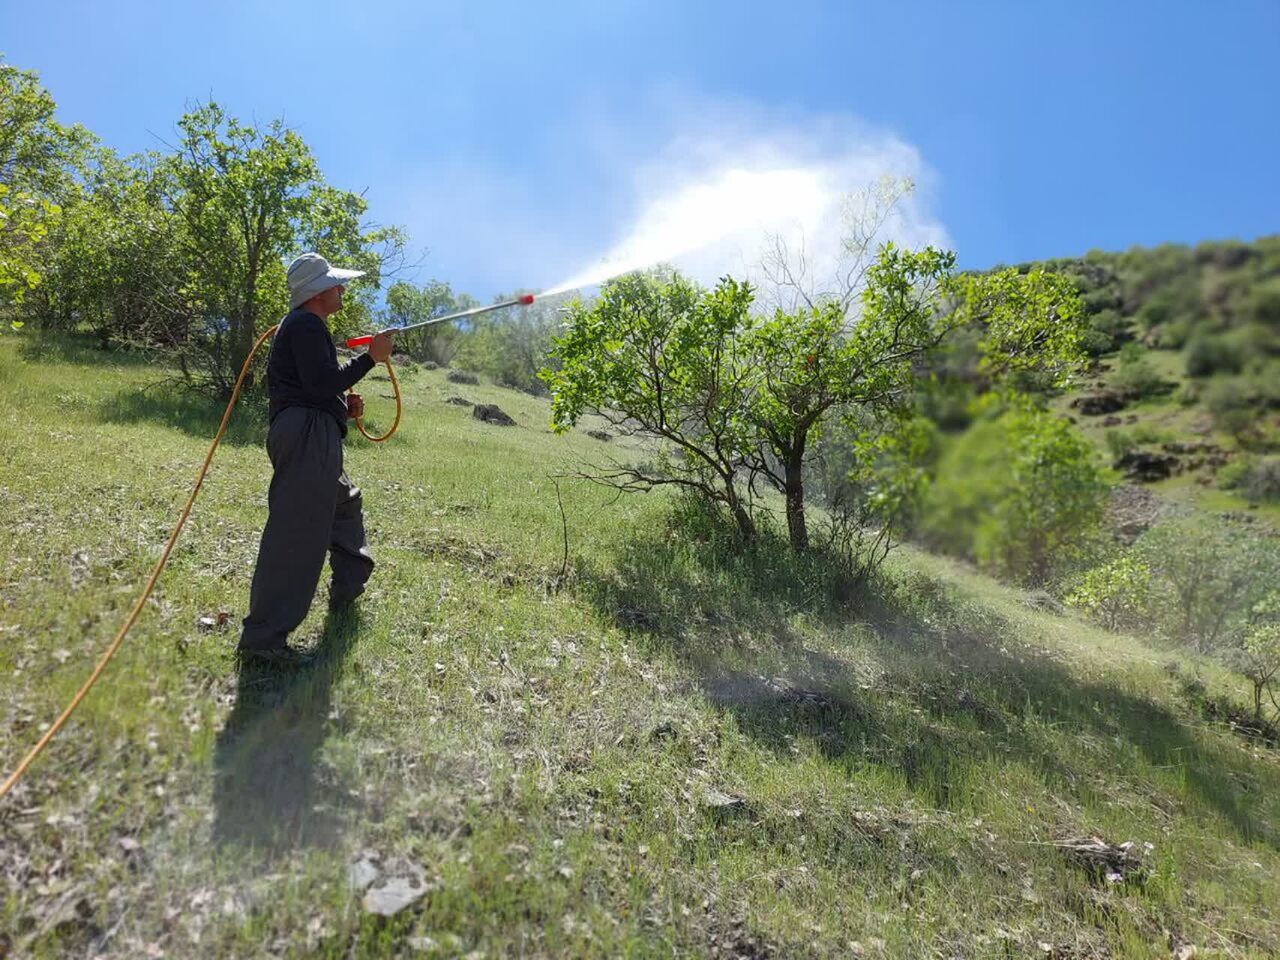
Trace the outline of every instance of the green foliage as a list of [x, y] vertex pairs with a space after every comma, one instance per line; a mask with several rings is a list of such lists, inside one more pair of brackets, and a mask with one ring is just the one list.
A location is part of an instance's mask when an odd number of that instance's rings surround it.
[[1005, 487], [977, 532], [973, 549], [981, 564], [1008, 579], [1025, 584], [1042, 585], [1065, 566], [1076, 561], [1081, 550], [1090, 544], [1101, 519], [1108, 488], [1096, 463], [1093, 448], [1069, 423], [1053, 415], [1023, 406], [1006, 416], [1006, 440], [1010, 454], [1009, 470]]
[[398, 246], [398, 234], [384, 230], [363, 232], [361, 221], [367, 206], [363, 198], [325, 185], [314, 157], [301, 137], [277, 119], [262, 127], [242, 123], [214, 102], [185, 113], [177, 125], [181, 135], [177, 151], [165, 161], [172, 190], [166, 199], [182, 224], [181, 247], [187, 270], [183, 291], [195, 315], [203, 320], [205, 335], [192, 341], [212, 380], [222, 390], [228, 389], [261, 329], [277, 321], [287, 300], [284, 258], [310, 248], [335, 261], [368, 271], [369, 276], [353, 283], [349, 305], [341, 315], [344, 330], [368, 324], [368, 307], [361, 304], [360, 289], [377, 289], [382, 258], [374, 246], [386, 242]]
[[[854, 418], [864, 439], [855, 442], [851, 469], [879, 455], [881, 437], [909, 421], [921, 388], [922, 361], [952, 332], [963, 325], [979, 331], [980, 368], [989, 379], [1039, 375], [1054, 383], [1065, 379], [1082, 364], [1080, 303], [1069, 283], [1040, 271], [954, 276], [954, 255], [930, 249], [912, 253], [887, 243], [867, 271], [858, 315], [850, 319], [836, 302], [760, 319], [751, 314], [751, 290], [726, 278], [712, 295], [700, 293], [678, 277], [623, 278], [606, 285], [596, 306], [570, 308], [567, 334], [557, 339], [553, 359], [562, 366], [543, 374], [553, 392], [553, 424], [567, 430], [587, 409], [598, 409], [620, 426], [636, 423], [640, 432], [674, 443], [683, 454], [683, 466], [659, 465], [677, 478], [663, 482], [691, 483], [690, 470], [700, 474], [695, 486], [734, 512], [741, 510], [740, 527], [748, 535], [744, 494], [737, 490], [738, 475], [770, 485], [783, 496], [791, 544], [799, 552], [808, 547], [804, 481], [816, 442], [834, 409]], [[654, 474], [639, 479], [632, 470], [625, 478], [648, 486], [660, 481]]]
[[1186, 357], [1186, 370], [1189, 377], [1206, 377], [1221, 372], [1234, 374], [1239, 373], [1243, 366], [1244, 358], [1243, 353], [1238, 345], [1224, 336], [1205, 333], [1199, 333], [1192, 338], [1187, 348]]
[[1112, 379], [1112, 385], [1130, 397], [1144, 399], [1168, 392], [1172, 385], [1162, 379], [1152, 364], [1145, 350], [1136, 343], [1128, 343], [1120, 352], [1117, 369]]
[[1251, 313], [1253, 320], [1273, 331], [1280, 330], [1280, 277], [1276, 277], [1255, 286], [1252, 294]]
[[1261, 600], [1280, 576], [1280, 550], [1272, 540], [1255, 532], [1219, 524], [1207, 525], [1193, 518], [1157, 525], [1142, 536], [1134, 546], [1135, 554], [1152, 569], [1155, 586], [1153, 605], [1155, 626], [1169, 639], [1203, 653], [1212, 653], [1238, 644], [1252, 607]]
[[752, 326], [750, 286], [727, 278], [712, 291], [706, 291], [677, 274], [657, 271], [627, 275], [605, 283], [595, 304], [571, 303], [565, 332], [555, 340], [554, 361], [542, 374], [552, 394], [552, 426], [560, 434], [568, 430], [589, 410], [598, 410], [623, 434], [637, 433], [669, 443], [654, 465], [617, 465], [603, 478], [626, 489], [645, 489], [673, 484], [694, 491], [728, 510], [744, 540], [754, 540], [756, 528], [738, 477], [753, 438], [747, 417], [759, 380], [741, 338]]
[[[386, 313], [389, 326], [403, 326], [422, 323], [431, 319], [480, 305], [467, 294], [455, 294], [448, 283], [434, 280], [421, 287], [402, 281], [393, 283], [386, 293]], [[453, 322], [423, 327], [397, 335], [396, 349], [419, 361], [430, 361], [442, 366], [448, 365], [455, 358], [464, 336], [459, 326]]]
[[1037, 376], [1053, 388], [1065, 385], [1082, 368], [1083, 307], [1070, 279], [1038, 268], [1024, 273], [1012, 268], [991, 273], [963, 276], [947, 284], [946, 293], [959, 300], [957, 325], [977, 321], [986, 331], [980, 345], [983, 371], [997, 377]]
[[[554, 336], [561, 330], [565, 298], [546, 299], [538, 298], [533, 304], [494, 314], [479, 317], [460, 338], [458, 360], [467, 368], [487, 375], [497, 383], [537, 395], [546, 394], [547, 388], [539, 373], [555, 363], [551, 356]], [[502, 294], [497, 300], [511, 299], [514, 295]]]
[[1106, 431], [1104, 439], [1107, 449], [1113, 461], [1117, 461], [1138, 447], [1139, 443], [1133, 432], [1124, 430], [1120, 428], [1111, 428]]
[[[747, 413], [760, 453], [749, 460], [753, 470], [784, 496], [789, 531], [794, 549], [802, 552], [808, 545], [803, 477], [812, 442], [828, 412], [836, 407], [853, 408], [865, 426], [867, 442], [878, 443], [883, 425], [900, 420], [913, 403], [917, 363], [963, 319], [961, 313], [943, 314], [938, 309], [939, 299], [950, 280], [955, 256], [931, 249], [913, 253], [887, 243], [867, 272], [860, 316], [851, 324], [837, 302], [791, 313], [777, 311], [773, 317], [755, 324], [743, 338], [743, 346], [760, 378]], [[989, 293], [993, 311], [1004, 307], [999, 293]], [[855, 464], [871, 454], [867, 451], [856, 454]]]
[[1246, 496], [1252, 503], [1280, 501], [1280, 458], [1268, 457], [1249, 462], [1242, 486]]
[[1232, 659], [1236, 668], [1252, 683], [1254, 719], [1267, 723], [1268, 728], [1274, 730], [1280, 722], [1280, 592], [1273, 591], [1252, 608], [1251, 623], [1237, 653]]
[[1065, 598], [1067, 604], [1082, 610], [1109, 630], [1132, 629], [1141, 625], [1148, 617], [1152, 590], [1152, 570], [1147, 562], [1129, 553], [1125, 553], [1111, 561], [1090, 570], [1079, 579]]
[[1090, 444], [1068, 422], [1021, 403], [997, 417], [978, 421], [968, 432], [950, 443], [938, 463], [936, 479], [925, 496], [916, 532], [930, 545], [956, 555], [977, 559], [986, 569], [1020, 583], [1040, 585], [1072, 565], [1093, 543], [1108, 489]]
[[1243, 488], [1253, 463], [1248, 458], [1239, 457], [1224, 464], [1216, 473], [1217, 484], [1220, 489], [1233, 490]]
[[1105, 308], [1095, 312], [1094, 307], [1086, 296], [1085, 302], [1088, 313], [1088, 326], [1082, 341], [1082, 347], [1090, 356], [1101, 356], [1115, 349], [1131, 337], [1130, 321], [1116, 308], [1110, 305], [1114, 299], [1114, 294], [1109, 294], [1106, 301], [1109, 305]]
[[240, 122], [214, 102], [190, 110], [178, 123], [180, 138], [173, 153], [119, 158], [104, 150], [82, 149], [81, 186], [67, 206], [42, 255], [49, 281], [29, 304], [30, 316], [42, 326], [90, 327], [106, 342], [125, 343], [174, 356], [188, 379], [227, 393], [257, 334], [278, 320], [287, 307], [285, 260], [308, 248], [369, 275], [353, 285], [334, 332], [366, 328], [383, 264], [398, 258], [404, 239], [399, 230], [365, 225], [366, 202], [360, 196], [328, 186], [304, 140], [277, 120], [261, 127]]
[[0, 59], [0, 308], [19, 306], [40, 283], [45, 270], [42, 264], [47, 235], [55, 228], [63, 206], [76, 189], [74, 174], [78, 158], [92, 140], [81, 127], [64, 127], [54, 119], [56, 105], [51, 95], [41, 86], [35, 73], [18, 69]]

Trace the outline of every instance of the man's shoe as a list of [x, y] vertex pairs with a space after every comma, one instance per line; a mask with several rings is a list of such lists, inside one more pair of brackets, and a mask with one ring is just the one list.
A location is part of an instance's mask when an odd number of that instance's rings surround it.
[[257, 648], [249, 647], [237, 647], [237, 655], [242, 661], [251, 662], [256, 665], [283, 668], [294, 668], [308, 665], [314, 661], [314, 654], [283, 645], [278, 647]]

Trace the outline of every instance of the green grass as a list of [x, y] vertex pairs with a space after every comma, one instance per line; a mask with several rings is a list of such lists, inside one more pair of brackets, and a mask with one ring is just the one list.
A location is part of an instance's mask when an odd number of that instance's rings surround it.
[[[380, 566], [358, 616], [329, 622], [321, 596], [298, 638], [321, 651], [316, 666], [293, 675], [236, 669], [233, 628], [201, 632], [201, 615], [243, 615], [269, 475], [261, 407], [242, 412], [147, 614], [100, 686], [0, 811], [1, 930], [15, 955], [46, 956], [502, 956], [1169, 956], [1171, 942], [1197, 944], [1204, 955], [1263, 958], [1280, 950], [1280, 764], [1275, 753], [1198, 718], [1161, 650], [1026, 606], [1023, 596], [937, 558], [901, 551], [874, 590], [852, 588], [822, 557], [796, 563], [774, 535], [747, 556], [733, 553], [720, 526], [657, 495], [627, 497], [562, 479], [571, 575], [562, 582], [562, 521], [552, 477], [590, 458], [644, 452], [549, 430], [545, 402], [489, 386], [453, 386], [437, 371], [407, 375], [405, 423], [389, 444], [348, 443], [348, 471], [364, 489], [371, 544]], [[159, 386], [164, 373], [64, 341], [0, 340], [0, 678], [0, 758], [10, 767], [80, 683], [132, 600], [191, 482], [219, 410]], [[1144, 877], [1109, 884], [1063, 855], [1053, 841], [1089, 835], [1153, 844]], [[364, 912], [347, 870], [366, 852], [389, 874], [414, 873], [430, 889], [417, 905], [386, 921]], [[492, 428], [444, 400], [453, 394], [501, 404], [521, 425]], [[1241, 695], [1228, 673], [1184, 660], [1219, 695]], [[386, 383], [365, 384], [371, 417], [387, 416]]]

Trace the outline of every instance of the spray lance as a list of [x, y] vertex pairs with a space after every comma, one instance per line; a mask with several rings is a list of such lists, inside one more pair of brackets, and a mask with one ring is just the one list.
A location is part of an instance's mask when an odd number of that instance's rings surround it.
[[[396, 333], [451, 321], [458, 320], [520, 305], [532, 305], [535, 300], [535, 294], [525, 294], [517, 298], [488, 305], [473, 308], [399, 327], [386, 328], [382, 333]], [[365, 335], [348, 339], [346, 343], [348, 348], [353, 349], [368, 345], [373, 339], [373, 335]]]

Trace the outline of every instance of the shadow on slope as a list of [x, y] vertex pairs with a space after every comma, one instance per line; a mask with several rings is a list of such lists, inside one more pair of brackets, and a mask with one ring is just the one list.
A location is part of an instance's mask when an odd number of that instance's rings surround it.
[[291, 671], [257, 666], [248, 660], [240, 664], [235, 703], [216, 745], [214, 800], [214, 841], [219, 844], [241, 844], [275, 855], [300, 846], [331, 847], [338, 841], [343, 807], [350, 799], [342, 785], [327, 781], [320, 754], [330, 731], [332, 690], [340, 678], [360, 627], [359, 610], [327, 618], [314, 663]]
[[[710, 701], [733, 714], [744, 733], [784, 754], [798, 737], [813, 741], [830, 762], [852, 770], [872, 765], [898, 772], [921, 797], [940, 808], [959, 806], [966, 782], [990, 776], [991, 765], [1016, 760], [1035, 773], [1052, 793], [1088, 803], [1110, 780], [1129, 777], [1135, 754], [1151, 766], [1180, 769], [1188, 792], [1204, 808], [1225, 818], [1242, 840], [1280, 848], [1273, 798], [1280, 796], [1280, 770], [1250, 764], [1240, 751], [1226, 751], [1159, 703], [1125, 690], [1122, 674], [1112, 682], [1084, 678], [1055, 658], [1054, 652], [1021, 642], [1013, 625], [990, 607], [955, 595], [936, 581], [921, 577], [894, 584], [883, 578], [869, 586], [850, 579], [837, 557], [820, 552], [793, 558], [783, 538], [766, 534], [756, 550], [734, 551], [731, 531], [697, 512], [679, 511], [667, 527], [625, 544], [607, 572], [587, 573], [588, 594], [603, 612], [624, 628], [641, 635], [688, 663]], [[875, 662], [873, 668], [846, 658], [836, 646], [817, 650], [793, 625], [802, 621], [853, 637]], [[1074, 736], [1090, 744], [1088, 762], [1061, 747]]]

